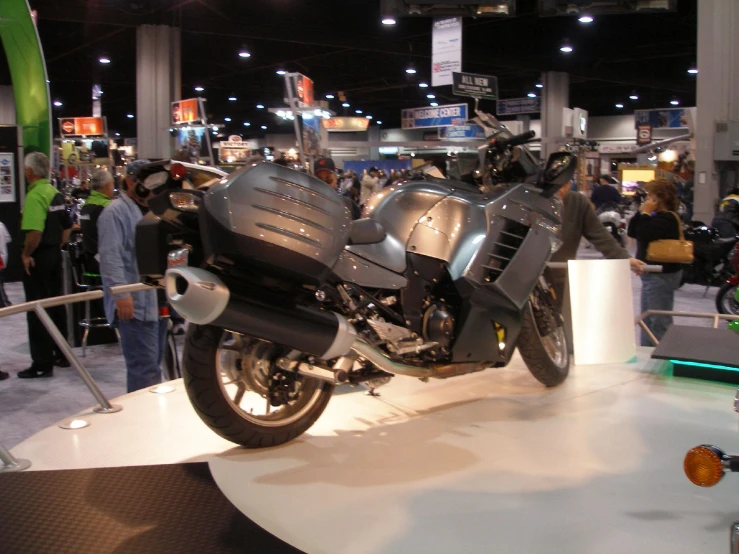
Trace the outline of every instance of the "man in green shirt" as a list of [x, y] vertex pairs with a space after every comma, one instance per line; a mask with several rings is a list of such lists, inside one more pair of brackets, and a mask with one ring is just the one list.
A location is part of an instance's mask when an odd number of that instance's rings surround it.
[[93, 173], [90, 181], [91, 185], [91, 192], [82, 209], [79, 217], [82, 234], [82, 244], [85, 256], [84, 260], [86, 273], [99, 274], [99, 267], [97, 259], [98, 251], [98, 235], [97, 222], [102, 212], [111, 202], [115, 190], [113, 177], [107, 170], [99, 169]]
[[[25, 235], [22, 257], [25, 274], [23, 283], [27, 302], [62, 295], [62, 263], [61, 246], [68, 240], [72, 225], [63, 195], [49, 183], [49, 160], [44, 154], [36, 152], [26, 155], [24, 162], [24, 171], [28, 186], [22, 217], [21, 228]], [[27, 313], [30, 352], [33, 362], [31, 367], [18, 373], [19, 378], [52, 377], [54, 365], [69, 368], [69, 363], [58, 350], [53, 340], [33, 311]], [[66, 335], [66, 322], [64, 306], [48, 308], [48, 313], [62, 334]]]

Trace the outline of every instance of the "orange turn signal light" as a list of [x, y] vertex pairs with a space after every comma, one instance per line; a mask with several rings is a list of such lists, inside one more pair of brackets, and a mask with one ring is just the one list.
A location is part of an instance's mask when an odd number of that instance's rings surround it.
[[687, 452], [684, 461], [684, 471], [689, 480], [695, 485], [703, 487], [711, 487], [715, 485], [722, 479], [725, 469], [723, 463], [725, 453], [713, 446], [709, 445], [702, 445], [693, 448]]

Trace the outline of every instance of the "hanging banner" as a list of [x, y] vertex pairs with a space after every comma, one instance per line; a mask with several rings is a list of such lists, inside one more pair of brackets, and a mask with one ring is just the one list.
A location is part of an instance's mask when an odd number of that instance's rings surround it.
[[321, 119], [321, 125], [330, 132], [352, 132], [365, 131], [368, 129], [370, 120], [363, 117], [333, 117], [329, 119]]
[[484, 75], [460, 72], [453, 72], [453, 94], [457, 96], [467, 96], [484, 99], [498, 100], [498, 86], [497, 77]]
[[688, 113], [688, 109], [680, 108], [672, 109], [648, 110], [635, 110], [635, 122], [636, 126], [650, 124], [653, 129], [668, 128], [689, 128]]
[[507, 115], [515, 115], [533, 113], [539, 113], [541, 110], [541, 97], [531, 98], [526, 97], [524, 98], [518, 98], [499, 100], [498, 99], [496, 111], [498, 116]]
[[62, 138], [69, 137], [75, 137], [84, 136], [88, 137], [97, 136], [106, 136], [105, 120], [101, 117], [77, 117], [73, 118], [59, 118], [60, 133]]
[[186, 123], [200, 122], [202, 118], [199, 113], [198, 106], [198, 99], [188, 99], [179, 101], [172, 102], [172, 124], [174, 125]]
[[[304, 75], [297, 73], [290, 73], [285, 76], [287, 77], [286, 81], [292, 90], [292, 97], [297, 103], [298, 107], [304, 108], [313, 106], [314, 102], [314, 90], [313, 81]], [[285, 101], [289, 103], [289, 100], [291, 96], [288, 91]]]
[[485, 131], [480, 125], [456, 125], [458, 126], [441, 127], [439, 130], [439, 138], [442, 140], [458, 140], [481, 139], [485, 139]]
[[16, 199], [15, 191], [14, 164], [14, 153], [0, 153], [0, 203], [13, 203]]
[[453, 72], [461, 72], [462, 68], [462, 17], [452, 17], [450, 18], [434, 18], [432, 29], [432, 83], [433, 87], [453, 84]]
[[462, 104], [446, 105], [434, 107], [424, 107], [402, 110], [402, 129], [412, 129], [419, 128], [440, 127], [465, 124], [467, 120], [467, 104]]
[[319, 156], [321, 153], [321, 119], [311, 114], [303, 114], [302, 119], [302, 136], [305, 153], [309, 156]]
[[649, 145], [652, 141], [652, 133], [653, 129], [651, 124], [639, 124], [637, 127], [637, 145], [642, 146]]

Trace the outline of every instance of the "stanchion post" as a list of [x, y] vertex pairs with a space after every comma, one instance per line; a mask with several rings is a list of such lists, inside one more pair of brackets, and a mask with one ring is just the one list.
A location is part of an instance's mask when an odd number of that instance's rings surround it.
[[22, 471], [29, 468], [31, 464], [30, 460], [24, 459], [16, 459], [7, 449], [0, 445], [0, 473]]
[[123, 410], [120, 406], [110, 404], [89, 373], [80, 362], [46, 311], [43, 306], [37, 304], [34, 309], [36, 314], [47, 330], [61, 351], [82, 379], [99, 404], [94, 410], [97, 413], [113, 413]]

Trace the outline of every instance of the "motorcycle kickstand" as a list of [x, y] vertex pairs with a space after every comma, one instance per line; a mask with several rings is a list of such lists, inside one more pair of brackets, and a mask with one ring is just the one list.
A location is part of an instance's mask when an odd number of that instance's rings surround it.
[[373, 387], [370, 387], [365, 393], [366, 396], [375, 397], [379, 397], [382, 395], [378, 392], [375, 391], [377, 390]]

